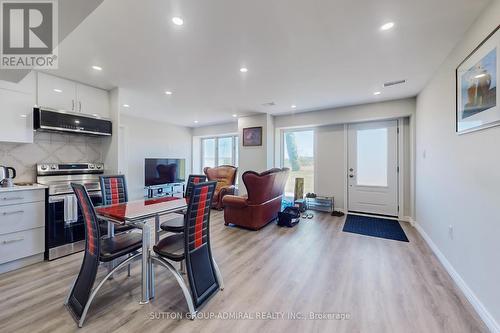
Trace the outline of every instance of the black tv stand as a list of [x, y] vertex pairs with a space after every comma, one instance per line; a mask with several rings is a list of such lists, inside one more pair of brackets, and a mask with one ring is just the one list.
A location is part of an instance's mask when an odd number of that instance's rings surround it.
[[185, 184], [181, 182], [176, 183], [172, 183], [149, 186], [145, 187], [145, 195], [148, 198], [156, 198], [168, 196], [173, 197], [183, 197], [185, 189]]

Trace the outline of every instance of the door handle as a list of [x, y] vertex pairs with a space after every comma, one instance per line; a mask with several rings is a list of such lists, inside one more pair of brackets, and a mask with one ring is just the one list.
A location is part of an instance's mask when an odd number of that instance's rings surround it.
[[80, 100], [79, 102], [79, 112], [83, 111], [82, 110], [82, 104]]
[[72, 111], [76, 110], [75, 109], [75, 101], [76, 100], [72, 99]]

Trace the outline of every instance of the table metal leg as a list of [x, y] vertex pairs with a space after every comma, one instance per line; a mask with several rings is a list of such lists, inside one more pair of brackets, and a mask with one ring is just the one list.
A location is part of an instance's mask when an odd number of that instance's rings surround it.
[[[114, 223], [107, 221], [107, 233], [106, 237], [108, 238], [111, 238], [115, 236]], [[109, 274], [115, 265], [115, 261], [113, 260], [109, 262], [106, 265]], [[114, 278], [114, 274], [110, 276], [110, 280]]]
[[141, 224], [142, 232], [142, 285], [141, 283], [142, 298], [140, 304], [145, 304], [149, 303], [149, 291], [150, 283], [149, 279], [150, 257], [150, 243], [151, 237], [150, 233], [151, 231], [151, 227], [150, 223], [146, 220]]
[[[155, 279], [154, 268], [152, 260], [150, 258], [149, 263], [149, 271], [148, 269], [149, 277], [149, 298], [151, 299], [155, 297]], [[158, 214], [156, 217], [155, 215], [154, 228], [154, 244], [157, 244], [159, 240], [160, 221], [160, 217]]]

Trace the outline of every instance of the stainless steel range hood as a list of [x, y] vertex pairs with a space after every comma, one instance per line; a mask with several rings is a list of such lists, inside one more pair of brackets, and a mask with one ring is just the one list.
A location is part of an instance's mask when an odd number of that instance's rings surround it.
[[40, 108], [34, 108], [33, 115], [34, 129], [38, 131], [63, 132], [67, 133], [87, 135], [98, 136], [112, 136], [112, 122], [108, 119], [101, 118], [90, 115], [74, 112], [62, 111]]

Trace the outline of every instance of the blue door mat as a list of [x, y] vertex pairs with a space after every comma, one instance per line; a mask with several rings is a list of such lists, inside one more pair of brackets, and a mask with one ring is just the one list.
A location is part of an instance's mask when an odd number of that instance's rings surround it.
[[354, 233], [369, 236], [382, 238], [406, 242], [410, 242], [409, 241], [403, 229], [398, 221], [381, 218], [362, 216], [348, 214], [343, 230], [345, 232]]

